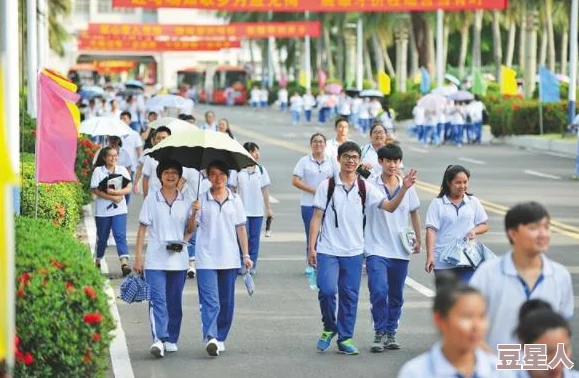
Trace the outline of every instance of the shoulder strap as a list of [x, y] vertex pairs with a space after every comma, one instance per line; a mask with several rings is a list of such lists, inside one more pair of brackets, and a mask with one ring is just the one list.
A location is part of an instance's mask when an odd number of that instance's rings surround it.
[[263, 172], [263, 167], [260, 165], [258, 165], [259, 169], [261, 174], [263, 174], [264, 170]]
[[361, 199], [362, 206], [363, 222], [363, 228], [365, 228], [366, 222], [365, 210], [366, 196], [366, 189], [365, 180], [363, 180], [359, 175], [357, 179], [358, 183], [358, 193]]
[[367, 144], [362, 152], [362, 154], [361, 159], [365, 159], [364, 158], [372, 146], [370, 142], [369, 144]]
[[[332, 199], [334, 193], [335, 187], [335, 179], [333, 176], [329, 178], [328, 182], [328, 186], [327, 199], [324, 214], [322, 218], [322, 224], [323, 224], [325, 217], [326, 213], [328, 212], [328, 208], [329, 204]], [[338, 226], [337, 219], [337, 215], [334, 209], [335, 219], [335, 224], [337, 228]]]

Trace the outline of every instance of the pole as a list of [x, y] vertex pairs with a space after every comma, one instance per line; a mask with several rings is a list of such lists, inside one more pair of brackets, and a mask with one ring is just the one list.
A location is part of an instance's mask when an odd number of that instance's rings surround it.
[[37, 0], [27, 0], [27, 60], [28, 78], [27, 82], [28, 90], [28, 113], [32, 118], [36, 118], [37, 98], [37, 80], [38, 62], [37, 15]]
[[444, 69], [443, 65], [444, 59], [443, 60], [444, 44], [444, 11], [438, 8], [437, 14], [436, 49], [436, 56], [437, 78], [437, 87], [442, 87], [444, 82]]
[[356, 87], [360, 92], [363, 88], [363, 29], [362, 18], [360, 17], [357, 23], [357, 46], [356, 69]]
[[539, 109], [540, 129], [540, 135], [544, 134], [543, 133], [543, 100], [542, 83], [540, 79], [539, 82]]
[[37, 6], [38, 8], [38, 21], [37, 25], [38, 45], [38, 64], [37, 68], [41, 69], [45, 68], [47, 64], [48, 46], [48, 34], [47, 30], [48, 20], [48, 10], [46, 0], [38, 0]]
[[[273, 87], [274, 75], [274, 69], [273, 56], [274, 46], [275, 40], [273, 36], [269, 36], [268, 39], [268, 87], [271, 88]], [[269, 20], [272, 21], [273, 17], [273, 13], [274, 12], [270, 11], [268, 12], [269, 16]]]
[[[309, 35], [307, 35], [304, 40], [305, 50], [305, 63], [304, 65], [306, 81], [306, 91], [310, 91], [311, 87], [311, 40]], [[305, 13], [305, 20], [308, 21], [309, 17], [309, 13], [307, 10]]]
[[[6, 132], [9, 156], [13, 172], [19, 175], [19, 67], [19, 52], [18, 43], [14, 43], [19, 40], [18, 9], [18, 2], [11, 0], [0, 0], [0, 50], [0, 64], [2, 70], [4, 86], [0, 89], [3, 93], [5, 114], [1, 115], [5, 117]], [[0, 324], [3, 329], [0, 333], [4, 339], [0, 343], [6, 346], [6, 356], [0, 356], [5, 358], [8, 374], [11, 375], [14, 359], [15, 311], [14, 292], [14, 230], [13, 217], [14, 211], [19, 212], [19, 188], [8, 185], [0, 190], [4, 190], [6, 207], [4, 213], [0, 215], [4, 219], [5, 229], [0, 232], [5, 233], [6, 253], [5, 259], [1, 263], [5, 271], [5, 282], [0, 283], [6, 290], [6, 296], [2, 295], [1, 301], [5, 301], [7, 311], [4, 317], [6, 324]]]
[[[570, 75], [569, 92], [568, 96], [569, 102], [569, 124], [574, 121], [575, 116], [577, 77], [577, 54], [578, 26], [579, 0], [572, 0], [571, 13], [570, 38], [569, 37], [570, 47], [570, 61], [569, 59]], [[577, 153], [575, 171], [575, 177], [579, 177], [579, 138], [578, 136], [577, 147]]]

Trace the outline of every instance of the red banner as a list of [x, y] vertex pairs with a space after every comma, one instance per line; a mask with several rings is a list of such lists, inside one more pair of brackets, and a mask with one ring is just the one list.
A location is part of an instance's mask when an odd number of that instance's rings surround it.
[[437, 9], [450, 10], [499, 9], [507, 9], [507, 0], [113, 0], [113, 7], [173, 8], [192, 8], [231, 11], [254, 11], [297, 12], [311, 11], [316, 12], [392, 12], [415, 11], [436, 11]]
[[88, 31], [89, 34], [120, 36], [133, 36], [156, 37], [164, 36], [171, 37], [232, 37], [253, 39], [273, 37], [282, 38], [292, 38], [309, 36], [315, 38], [320, 36], [321, 32], [321, 25], [319, 21], [302, 21], [298, 22], [267, 22], [245, 23], [233, 23], [221, 25], [172, 25], [150, 24], [89, 24]]
[[163, 41], [149, 40], [133, 40], [111, 39], [79, 39], [78, 44], [79, 50], [98, 50], [121, 51], [216, 51], [228, 48], [240, 48], [240, 41]]

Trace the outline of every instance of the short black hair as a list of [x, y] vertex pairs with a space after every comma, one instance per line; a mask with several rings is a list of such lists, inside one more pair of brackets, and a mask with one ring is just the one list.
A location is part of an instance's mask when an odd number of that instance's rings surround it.
[[361, 158], [361, 150], [359, 146], [356, 142], [350, 141], [346, 141], [338, 147], [338, 157], [341, 157], [341, 155], [349, 151], [356, 151]]
[[120, 119], [124, 118], [123, 117], [123, 116], [127, 116], [130, 120], [132, 120], [132, 116], [130, 112], [126, 111], [122, 111], [120, 115]]
[[454, 273], [450, 272], [450, 269], [448, 269], [436, 274], [435, 280], [436, 286], [436, 294], [433, 305], [433, 312], [438, 314], [445, 318], [446, 318], [451, 310], [462, 296], [469, 295], [478, 295], [485, 299], [477, 289], [458, 279]]
[[543, 303], [535, 303], [526, 307], [527, 302], [522, 305], [519, 311], [519, 323], [514, 333], [522, 344], [533, 344], [545, 333], [551, 330], [561, 328], [565, 329], [570, 337], [572, 332], [569, 322], [560, 314], [552, 309], [550, 305], [543, 301], [539, 301]]
[[243, 147], [250, 153], [256, 150], [259, 150], [259, 146], [256, 143], [252, 142], [247, 142], [243, 144]]
[[349, 124], [349, 120], [347, 118], [343, 117], [339, 117], [335, 120], [334, 127], [337, 128], [338, 124], [341, 122], [345, 122], [349, 125], [347, 126], [351, 125]]
[[229, 177], [229, 168], [227, 164], [223, 161], [219, 160], [214, 160], [207, 165], [206, 171], [208, 177], [212, 169], [217, 169], [222, 172], [228, 177]]
[[403, 158], [403, 154], [402, 150], [399, 146], [395, 144], [389, 143], [379, 149], [377, 155], [378, 153], [378, 159], [381, 160], [402, 160]]
[[534, 201], [519, 203], [507, 211], [505, 218], [505, 227], [506, 231], [517, 228], [521, 225], [525, 225], [537, 222], [546, 217], [551, 218], [546, 208], [542, 205]]
[[172, 133], [171, 129], [166, 126], [161, 126], [156, 129], [155, 134], [158, 134], [160, 132], [165, 132], [169, 134], [167, 135], [172, 135]]
[[181, 113], [181, 114], [178, 115], [178, 119], [186, 121], [193, 120], [191, 121], [195, 122], [195, 117], [193, 115]]
[[179, 178], [181, 178], [183, 173], [183, 168], [182, 164], [177, 161], [173, 159], [164, 159], [159, 162], [159, 163], [156, 170], [156, 173], [159, 180], [162, 184], [162, 178], [161, 180], [162, 174], [163, 172], [169, 169], [174, 169], [178, 171]]

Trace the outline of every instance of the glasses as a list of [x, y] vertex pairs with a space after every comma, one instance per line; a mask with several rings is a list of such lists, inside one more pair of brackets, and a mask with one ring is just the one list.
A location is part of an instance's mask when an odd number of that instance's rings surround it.
[[315, 140], [311, 142], [313, 143], [311, 144], [323, 144], [327, 142], [324, 140]]
[[386, 132], [382, 130], [376, 130], [378, 131], [374, 131], [373, 130], [372, 135], [380, 136], [381, 135], [386, 135]]
[[360, 156], [356, 155], [352, 155], [344, 154], [342, 156], [341, 154], [341, 159], [347, 161], [345, 162], [351, 161], [356, 162], [360, 160]]

